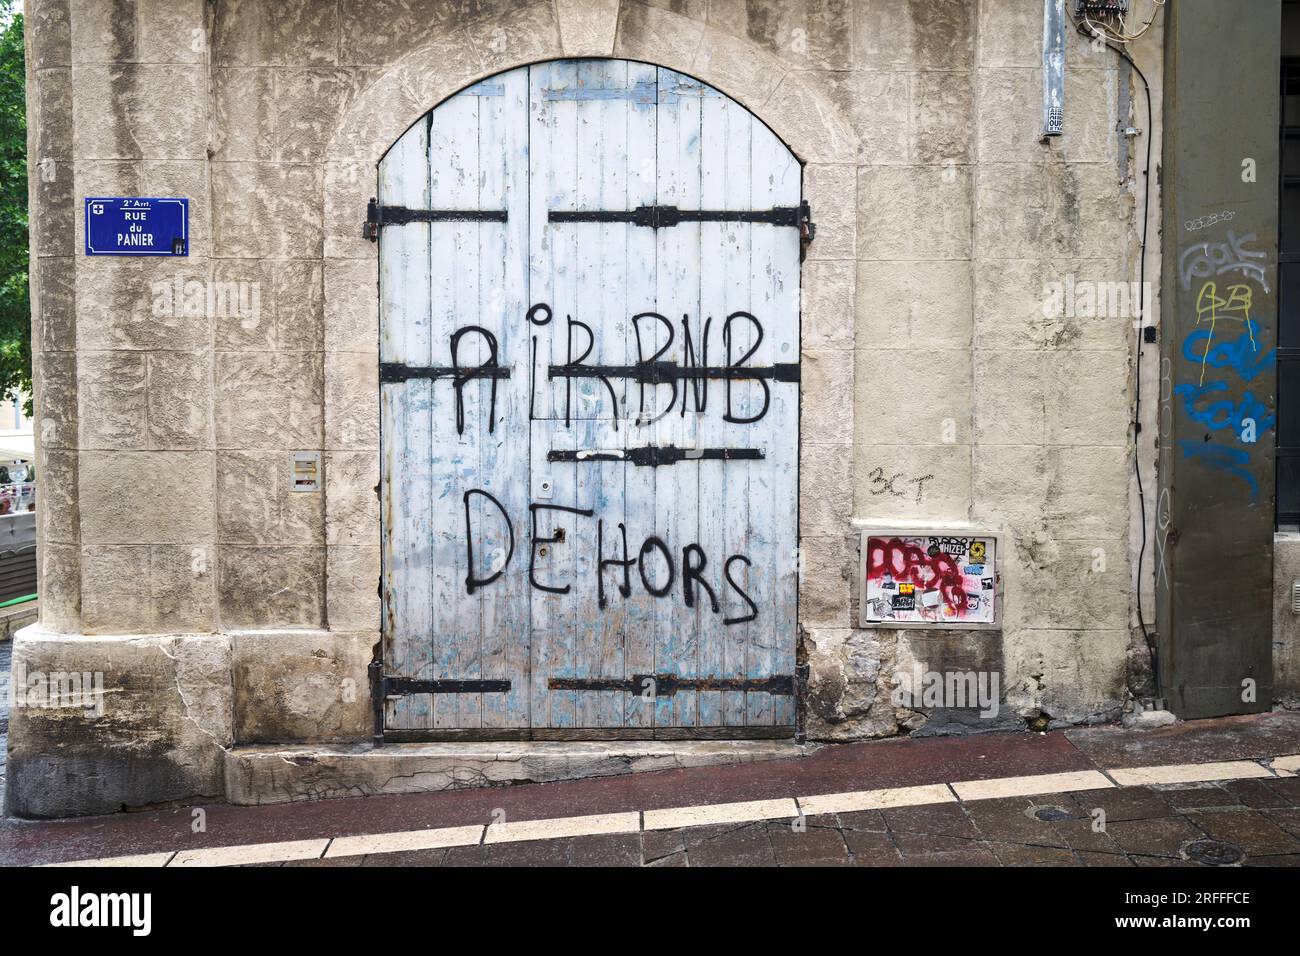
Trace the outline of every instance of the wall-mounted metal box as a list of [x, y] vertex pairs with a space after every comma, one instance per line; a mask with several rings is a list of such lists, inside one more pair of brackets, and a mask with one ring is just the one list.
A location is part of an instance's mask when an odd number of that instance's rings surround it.
[[297, 451], [290, 453], [291, 483], [290, 490], [296, 492], [318, 492], [320, 488], [320, 473], [321, 453], [317, 451]]
[[938, 529], [922, 530], [880, 529], [861, 532], [859, 575], [859, 624], [864, 627], [890, 627], [991, 629], [1001, 627], [1001, 534]]
[[1129, 6], [1128, 0], [1074, 0], [1074, 17], [1109, 15], [1117, 15], [1127, 13]]

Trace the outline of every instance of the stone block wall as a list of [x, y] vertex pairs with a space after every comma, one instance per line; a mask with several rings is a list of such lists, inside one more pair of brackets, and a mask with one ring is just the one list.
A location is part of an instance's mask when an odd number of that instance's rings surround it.
[[[380, 156], [415, 119], [468, 83], [528, 62], [576, 55], [647, 60], [700, 77], [756, 112], [804, 161], [804, 189], [819, 229], [803, 266], [799, 642], [812, 671], [807, 724], [812, 739], [844, 739], [924, 729], [929, 717], [889, 702], [895, 671], [922, 660], [933, 668], [996, 669], [1015, 719], [1073, 722], [1116, 717], [1125, 700], [1135, 575], [1131, 514], [1133, 317], [1045, 317], [1046, 282], [1128, 282], [1136, 276], [1136, 167], [1125, 136], [1132, 92], [1116, 56], [1069, 34], [1065, 136], [1041, 142], [1041, 4], [1024, 0], [279, 0], [28, 0], [34, 328], [41, 477], [41, 625], [15, 648], [31, 668], [62, 661], [79, 646], [156, 647], [161, 683], [180, 688], [172, 645], [209, 642], [226, 679], [203, 736], [168, 745], [193, 795], [221, 789], [190, 751], [250, 742], [362, 739], [370, 734], [364, 679], [380, 620], [376, 249], [359, 232]], [[1003, 629], [961, 633], [857, 628], [857, 530], [900, 525], [1005, 533]], [[192, 234], [189, 257], [122, 260], [81, 255], [85, 195], [189, 196]], [[90, 723], [14, 720], [11, 800], [30, 813], [53, 810], [22, 766], [47, 766], [56, 739], [77, 739], [89, 752], [110, 742]], [[195, 280], [257, 290], [257, 309], [192, 315], [168, 290]], [[325, 482], [320, 495], [289, 492], [288, 452], [322, 451]], [[1158, 29], [1140, 54], [1159, 61]], [[146, 732], [153, 720], [142, 707], [131, 718]], [[120, 793], [99, 808], [134, 801]]]

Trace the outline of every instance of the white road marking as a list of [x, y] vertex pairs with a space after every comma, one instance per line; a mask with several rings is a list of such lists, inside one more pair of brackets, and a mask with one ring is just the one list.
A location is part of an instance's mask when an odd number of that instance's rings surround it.
[[1300, 776], [1300, 754], [1296, 754], [1276, 757], [1272, 762], [1272, 769], [1283, 776]]
[[1268, 769], [1250, 760], [1193, 764], [1180, 764], [1134, 768], [1108, 768], [1106, 772], [1121, 786], [1133, 786], [1184, 783], [1273, 776]]
[[963, 801], [969, 801], [1108, 788], [1114, 785], [1100, 772], [1093, 770], [1079, 771], [955, 782], [951, 786]]
[[251, 864], [313, 859], [320, 858], [330, 841], [326, 839], [253, 844], [206, 848], [179, 852], [168, 866], [172, 867], [185, 866], [208, 867], [235, 866]]
[[805, 796], [797, 797], [798, 805], [803, 814], [808, 815], [848, 812], [949, 802], [958, 800], [946, 784], [929, 785]]
[[332, 858], [444, 848], [457, 846], [478, 845], [483, 835], [484, 825], [474, 825], [433, 829], [384, 833], [336, 838], [332, 841], [325, 855], [326, 858]]
[[657, 830], [696, 826], [758, 821], [769, 819], [792, 818], [799, 817], [799, 808], [793, 798], [776, 799], [670, 808], [644, 811], [644, 830]]
[[[238, 845], [68, 861], [46, 867], [228, 866], [385, 853], [485, 843], [500, 843], [762, 821], [818, 814], [963, 801], [1108, 788], [1114, 783], [1120, 787], [1200, 782], [1274, 776], [1271, 770], [1251, 760], [1107, 769], [1104, 774], [1090, 770], [806, 796], [601, 814], [431, 829], [282, 842]], [[1272, 762], [1273, 771], [1282, 776], [1300, 775], [1300, 754], [1277, 756]]]
[[42, 866], [51, 868], [72, 867], [161, 867], [166, 865], [175, 854], [175, 850], [162, 852], [85, 860], [48, 864]]
[[547, 839], [592, 835], [636, 832], [640, 831], [640, 813], [628, 812], [535, 820], [515, 821], [489, 825], [484, 836], [484, 844]]

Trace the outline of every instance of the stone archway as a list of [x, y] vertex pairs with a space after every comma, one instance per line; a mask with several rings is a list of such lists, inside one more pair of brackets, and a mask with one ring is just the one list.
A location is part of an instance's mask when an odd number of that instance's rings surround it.
[[373, 225], [379, 244], [380, 354], [385, 737], [393, 739], [681, 736], [792, 736], [795, 730], [799, 384], [799, 258], [804, 227], [799, 160], [755, 115], [711, 86], [668, 68], [616, 58], [573, 58], [533, 64], [493, 75], [455, 94], [406, 131], [381, 162]]
[[[637, 5], [589, 4], [562, 2], [534, 6], [433, 39], [392, 65], [349, 105], [329, 145], [323, 178], [325, 397], [327, 552], [327, 618], [331, 630], [376, 629], [379, 622], [379, 508], [373, 492], [379, 481], [378, 329], [376, 248], [360, 234], [366, 203], [376, 192], [376, 169], [389, 145], [439, 101], [483, 78], [518, 66], [571, 56], [612, 56], [662, 65], [705, 81], [747, 108], [771, 128], [804, 164], [804, 194], [818, 223], [818, 237], [808, 251], [804, 273], [827, 286], [851, 284], [857, 216], [843, 198], [856, 192], [857, 143], [835, 108], [812, 83], [758, 45], [681, 16]], [[801, 457], [815, 456], [823, 466], [800, 486], [800, 542], [815, 540], [819, 563], [829, 568], [849, 564], [845, 531], [851, 523], [851, 496], [826, 494], [825, 479], [851, 484], [853, 373], [852, 348], [810, 347], [806, 337], [800, 352], [803, 366]], [[834, 298], [823, 293], [804, 296], [803, 328], [828, 329], [840, 319]], [[810, 627], [838, 619], [845, 609], [805, 598], [805, 581], [801, 577], [799, 624]]]

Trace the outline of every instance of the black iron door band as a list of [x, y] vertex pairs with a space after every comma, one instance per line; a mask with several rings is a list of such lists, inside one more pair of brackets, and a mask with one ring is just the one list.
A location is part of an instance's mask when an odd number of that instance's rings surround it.
[[566, 462], [570, 463], [624, 461], [638, 466], [657, 467], [692, 460], [762, 460], [766, 457], [762, 449], [744, 448], [710, 448], [694, 449], [669, 446], [645, 446], [623, 450], [576, 450], [560, 449], [548, 451], [548, 462]]
[[806, 201], [797, 206], [780, 206], [762, 210], [684, 210], [671, 205], [643, 205], [631, 210], [549, 210], [549, 222], [631, 223], [635, 225], [655, 229], [671, 227], [684, 222], [738, 222], [759, 223], [798, 228], [809, 226], [810, 208]]
[[379, 377], [380, 383], [399, 383], [414, 379], [432, 379], [451, 378], [467, 381], [473, 379], [507, 379], [511, 377], [511, 368], [507, 366], [471, 366], [463, 367], [441, 366], [411, 366], [399, 363], [380, 363]]
[[511, 688], [511, 680], [452, 679], [432, 680], [384, 676], [383, 681], [383, 696], [388, 697], [421, 694], [502, 693], [508, 693]]
[[800, 382], [800, 365], [796, 363], [777, 363], [770, 367], [724, 366], [683, 366], [670, 362], [644, 362], [633, 365], [608, 366], [568, 364], [548, 366], [548, 378], [598, 378], [625, 377], [644, 384], [658, 384], [681, 380], [746, 380], [769, 379], [779, 382]]
[[655, 697], [671, 697], [680, 691], [758, 692], [786, 696], [794, 695], [794, 680], [792, 675], [777, 675], [765, 678], [685, 678], [670, 674], [652, 675], [646, 674], [625, 679], [609, 678], [549, 678], [548, 690], [599, 691], [624, 691], [637, 694], [649, 694]]
[[366, 221], [363, 226], [363, 238], [376, 242], [380, 228], [389, 225], [400, 225], [418, 222], [508, 222], [508, 213], [504, 210], [463, 210], [421, 209], [392, 205], [381, 205], [374, 197], [368, 201]]

